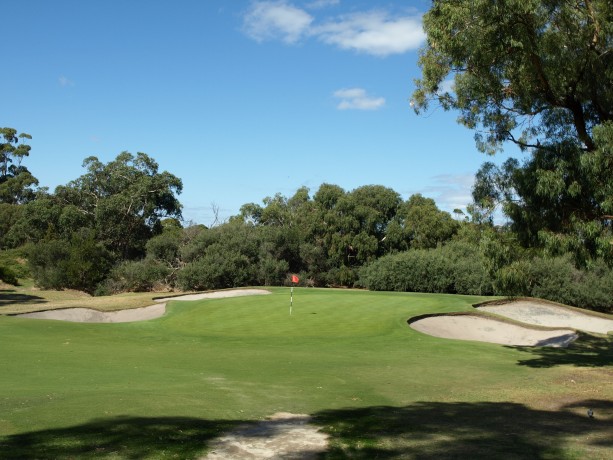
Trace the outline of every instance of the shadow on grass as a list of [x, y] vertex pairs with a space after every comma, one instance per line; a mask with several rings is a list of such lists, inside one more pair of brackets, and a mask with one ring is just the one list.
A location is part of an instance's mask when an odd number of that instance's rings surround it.
[[[594, 458], [605, 458], [604, 453], [613, 447], [613, 407], [610, 401], [590, 400], [575, 404], [554, 412], [534, 410], [520, 404], [506, 403], [451, 403], [421, 402], [405, 407], [372, 407], [359, 409], [331, 410], [318, 413], [315, 420], [333, 437], [326, 458], [380, 459], [395, 458], [422, 459], [493, 459], [497, 458], [514, 459], [558, 459], [572, 457], [584, 448], [590, 451], [600, 451]], [[588, 419], [586, 404], [593, 408], [596, 418]]]
[[[557, 459], [580, 456], [589, 451], [594, 458], [604, 458], [613, 446], [613, 401], [589, 400], [568, 405], [557, 411], [534, 410], [520, 404], [506, 403], [452, 403], [420, 402], [404, 407], [374, 407], [328, 410], [314, 414], [314, 419], [330, 436], [330, 446], [322, 458], [386, 459], [391, 458], [431, 459], [466, 458], [476, 459], [509, 458]], [[196, 458], [221, 434], [249, 421], [225, 421], [167, 417], [153, 418], [121, 417], [93, 421], [82, 425], [13, 435], [0, 439], [0, 458], [21, 459], [76, 459], [106, 458], [135, 459], [164, 458]], [[304, 458], [303, 452], [274, 458]], [[594, 409], [595, 419], [587, 418], [587, 407]]]
[[518, 361], [518, 365], [540, 368], [547, 368], [559, 365], [573, 365], [579, 367], [600, 367], [613, 366], [613, 337], [601, 338], [585, 333], [579, 333], [579, 338], [566, 348], [540, 347], [513, 347], [529, 354], [531, 358]]
[[8, 289], [0, 289], [0, 307], [17, 304], [35, 304], [46, 303], [47, 301], [42, 297], [31, 295], [18, 293], [14, 290]]
[[166, 417], [154, 418], [119, 417], [107, 419], [94, 420], [86, 424], [56, 429], [31, 432], [0, 438], [0, 459], [76, 459], [105, 458], [134, 459], [159, 458], [195, 458], [205, 448], [211, 440], [238, 423], [234, 421], [211, 421], [194, 418]]

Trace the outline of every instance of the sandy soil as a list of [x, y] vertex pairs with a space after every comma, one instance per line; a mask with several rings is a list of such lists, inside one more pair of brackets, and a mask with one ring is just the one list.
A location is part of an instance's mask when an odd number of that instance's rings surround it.
[[582, 313], [574, 310], [551, 304], [532, 301], [516, 301], [505, 304], [489, 305], [478, 307], [478, 309], [510, 318], [514, 320], [530, 324], [549, 327], [568, 327], [589, 332], [605, 334], [610, 331], [613, 331], [613, 319], [607, 319], [592, 315]]
[[578, 337], [573, 330], [568, 329], [548, 330], [536, 330], [475, 315], [443, 315], [424, 318], [411, 323], [411, 327], [416, 330], [437, 337], [455, 339], [481, 341], [499, 344], [517, 346], [540, 346], [565, 347]]
[[316, 459], [319, 453], [325, 452], [327, 445], [327, 435], [320, 432], [317, 427], [309, 424], [310, 419], [308, 415], [285, 413], [277, 413], [265, 421], [241, 426], [231, 432], [227, 433], [213, 442], [209, 454], [200, 460], [271, 459]]
[[16, 315], [20, 317], [59, 320], [74, 322], [95, 323], [112, 323], [142, 321], [154, 319], [164, 315], [166, 308], [166, 302], [171, 300], [176, 301], [190, 301], [204, 299], [215, 299], [241, 296], [270, 294], [270, 291], [259, 289], [236, 289], [196, 294], [192, 294], [181, 296], [156, 299], [158, 304], [143, 308], [131, 309], [109, 312], [103, 312], [86, 308], [69, 308], [52, 310]]

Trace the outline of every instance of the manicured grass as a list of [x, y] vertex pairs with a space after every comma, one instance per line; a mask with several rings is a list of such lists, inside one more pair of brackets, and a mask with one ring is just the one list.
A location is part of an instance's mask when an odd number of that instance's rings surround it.
[[[613, 355], [611, 339], [586, 336], [570, 349], [521, 349], [483, 343], [437, 339], [409, 329], [407, 319], [418, 314], [467, 310], [482, 297], [312, 289], [295, 289], [293, 315], [289, 315], [289, 289], [275, 288], [272, 295], [171, 303], [166, 316], [153, 321], [117, 324], [82, 324], [4, 317], [0, 319], [0, 458], [195, 458], [206, 450], [209, 441], [219, 433], [239, 423], [260, 419], [279, 411], [312, 414], [331, 436], [330, 458], [606, 458], [613, 449]], [[587, 406], [594, 408], [596, 419], [586, 418]]]

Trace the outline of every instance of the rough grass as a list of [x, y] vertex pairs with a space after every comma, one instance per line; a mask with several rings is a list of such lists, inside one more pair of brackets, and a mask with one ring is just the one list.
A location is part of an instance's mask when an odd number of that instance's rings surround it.
[[[440, 339], [421, 334], [407, 327], [407, 318], [424, 313], [466, 311], [483, 298], [462, 296], [309, 289], [295, 289], [293, 315], [289, 315], [289, 289], [276, 288], [272, 295], [186, 302], [170, 302], [167, 316], [147, 322], [111, 324], [79, 324], [0, 316], [0, 458], [197, 458], [217, 434], [239, 423], [258, 420], [277, 412], [309, 413], [332, 436], [327, 458], [609, 458], [613, 447], [613, 342], [609, 339], [586, 335], [567, 349], [533, 349]], [[597, 418], [587, 419], [586, 408], [593, 407]]]

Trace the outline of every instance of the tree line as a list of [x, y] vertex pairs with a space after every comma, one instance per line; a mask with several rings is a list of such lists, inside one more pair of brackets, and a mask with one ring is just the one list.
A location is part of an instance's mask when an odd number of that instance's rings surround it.
[[[511, 225], [497, 226], [473, 204], [466, 215], [458, 211], [455, 218], [438, 208], [433, 200], [416, 193], [404, 201], [398, 192], [380, 185], [367, 185], [348, 191], [335, 184], [322, 184], [313, 194], [303, 186], [288, 198], [280, 194], [264, 198], [261, 203], [248, 203], [226, 222], [208, 228], [203, 225], [183, 225], [178, 197], [183, 185], [173, 174], [159, 171], [157, 163], [147, 155], [123, 152], [106, 165], [92, 156], [84, 161], [85, 174], [52, 192], [34, 188], [35, 181], [23, 181], [19, 174], [30, 174], [23, 165], [2, 177], [2, 184], [13, 181], [30, 187], [0, 202], [0, 247], [25, 255], [30, 274], [41, 288], [76, 289], [99, 295], [130, 291], [203, 290], [256, 285], [265, 286], [288, 284], [290, 272], [298, 274], [303, 286], [341, 286], [385, 290], [432, 292], [483, 295], [530, 295], [603, 311], [612, 309], [613, 273], [607, 260], [594, 255], [587, 267], [578, 263], [577, 253], [551, 254], [545, 246], [526, 246]], [[4, 142], [16, 143], [14, 137]], [[17, 159], [3, 158], [10, 163]]]
[[[525, 157], [510, 159], [500, 166], [486, 161], [477, 172], [472, 202], [466, 215], [453, 216], [438, 209], [434, 201], [416, 194], [404, 201], [398, 193], [382, 185], [367, 185], [348, 191], [334, 184], [322, 184], [314, 193], [302, 187], [290, 198], [280, 194], [243, 205], [239, 214], [212, 228], [181, 224], [181, 180], [168, 172], [159, 172], [157, 163], [145, 154], [122, 153], [106, 165], [93, 156], [85, 160], [86, 174], [49, 194], [21, 163], [29, 155], [28, 135], [3, 127], [0, 154], [0, 248], [24, 251], [31, 274], [39, 285], [56, 288], [74, 288], [97, 294], [146, 289], [210, 289], [239, 286], [284, 284], [289, 273], [301, 274], [301, 283], [314, 286], [351, 286], [387, 290], [535, 296], [602, 311], [612, 311], [613, 295], [613, 5], [610, 1], [516, 0], [458, 2], [449, 0], [435, 0], [423, 20], [428, 39], [420, 55], [421, 76], [411, 99], [416, 113], [427, 112], [432, 105], [459, 112], [459, 122], [475, 132], [476, 149], [492, 156], [506, 144], [518, 145]], [[493, 215], [498, 208], [508, 217], [508, 225], [494, 225]], [[0, 265], [4, 280], [11, 277], [10, 269]]]

